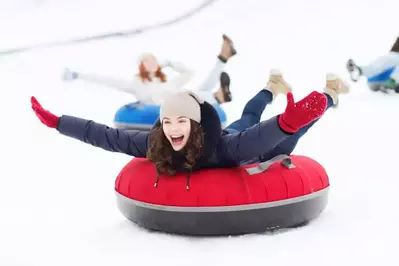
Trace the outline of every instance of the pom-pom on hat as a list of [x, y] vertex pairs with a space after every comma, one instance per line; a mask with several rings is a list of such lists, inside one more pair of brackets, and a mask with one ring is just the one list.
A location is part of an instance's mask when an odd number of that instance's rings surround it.
[[183, 116], [188, 118], [199, 123], [201, 122], [201, 113], [200, 104], [203, 104], [205, 102], [200, 97], [192, 92], [188, 91], [180, 91], [178, 92], [168, 93], [164, 98], [163, 102], [161, 103], [160, 110], [160, 119], [161, 123], [164, 117], [177, 116]]

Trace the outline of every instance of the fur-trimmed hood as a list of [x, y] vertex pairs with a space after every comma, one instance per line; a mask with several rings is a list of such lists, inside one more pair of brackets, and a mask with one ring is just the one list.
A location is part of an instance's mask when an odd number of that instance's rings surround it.
[[204, 145], [203, 154], [197, 161], [195, 166], [193, 170], [200, 168], [207, 164], [207, 162], [213, 155], [217, 146], [219, 141], [222, 134], [222, 128], [220, 118], [216, 110], [212, 105], [205, 101], [201, 106], [201, 122], [200, 124], [202, 128], [204, 135]]

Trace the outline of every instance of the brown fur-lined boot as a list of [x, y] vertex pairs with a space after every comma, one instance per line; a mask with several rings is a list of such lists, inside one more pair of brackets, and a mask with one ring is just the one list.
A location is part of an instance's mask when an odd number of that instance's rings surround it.
[[324, 92], [330, 95], [333, 100], [334, 105], [335, 107], [338, 103], [338, 96], [341, 94], [345, 94], [349, 93], [349, 86], [343, 81], [335, 75], [333, 74], [327, 74], [326, 77], [326, 86], [324, 90]]
[[237, 50], [235, 48], [233, 43], [231, 39], [225, 35], [223, 35], [223, 42], [221, 52], [218, 57], [221, 61], [225, 63], [232, 57], [236, 54], [237, 54]]
[[230, 79], [229, 75], [225, 72], [222, 72], [220, 76], [220, 87], [218, 91], [214, 93], [214, 96], [218, 103], [219, 104], [230, 102], [232, 101], [232, 95], [229, 87], [230, 85]]
[[291, 87], [284, 79], [282, 75], [281, 71], [280, 71], [276, 69], [272, 69], [270, 73], [269, 80], [266, 86], [266, 89], [271, 91], [273, 95], [273, 99], [275, 99], [279, 94], [283, 94], [285, 95], [289, 92], [293, 92]]

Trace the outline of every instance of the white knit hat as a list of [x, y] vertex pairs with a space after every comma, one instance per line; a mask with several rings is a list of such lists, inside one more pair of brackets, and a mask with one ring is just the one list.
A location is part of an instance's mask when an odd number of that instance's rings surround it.
[[192, 92], [188, 91], [178, 91], [180, 92], [175, 92], [167, 94], [160, 106], [160, 122], [164, 117], [175, 116], [183, 116], [188, 118], [199, 123], [201, 122], [201, 117], [200, 104], [203, 104], [204, 101], [197, 95]]

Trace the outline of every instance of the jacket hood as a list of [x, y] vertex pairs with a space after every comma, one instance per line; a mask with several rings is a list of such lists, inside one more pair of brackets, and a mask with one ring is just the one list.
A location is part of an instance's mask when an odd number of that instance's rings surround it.
[[201, 105], [201, 126], [204, 133], [204, 151], [203, 155], [204, 159], [208, 160], [212, 156], [217, 145], [220, 139], [222, 132], [222, 128], [220, 118], [216, 110], [212, 105], [207, 102], [203, 102], [205, 103]]

